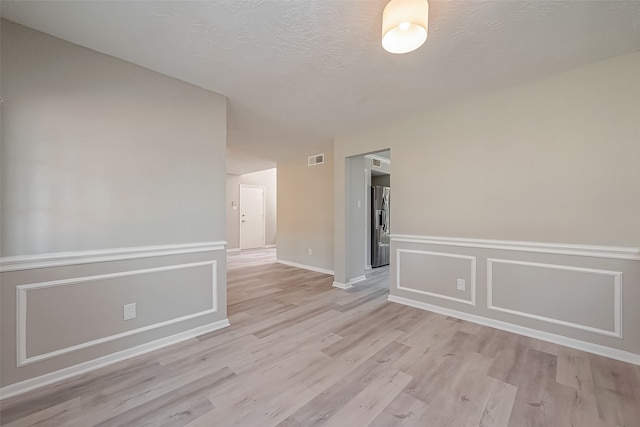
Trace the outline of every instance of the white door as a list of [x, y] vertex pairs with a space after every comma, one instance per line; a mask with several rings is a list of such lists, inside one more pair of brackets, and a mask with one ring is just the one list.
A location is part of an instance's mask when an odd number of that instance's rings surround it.
[[240, 249], [256, 248], [265, 246], [265, 212], [264, 187], [240, 185]]

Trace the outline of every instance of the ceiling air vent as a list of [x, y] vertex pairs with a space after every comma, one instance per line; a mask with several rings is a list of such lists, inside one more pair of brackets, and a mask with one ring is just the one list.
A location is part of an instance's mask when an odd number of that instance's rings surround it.
[[381, 166], [381, 161], [378, 159], [372, 159], [372, 163], [373, 167], [375, 167], [380, 168]]
[[322, 164], [324, 163], [324, 154], [320, 154], [316, 155], [310, 156], [308, 158], [308, 166], [312, 166]]

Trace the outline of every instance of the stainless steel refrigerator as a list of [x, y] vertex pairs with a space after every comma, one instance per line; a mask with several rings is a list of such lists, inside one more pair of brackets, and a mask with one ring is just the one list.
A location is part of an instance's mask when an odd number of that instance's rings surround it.
[[372, 213], [371, 224], [372, 229], [371, 236], [371, 267], [377, 267], [383, 266], [389, 264], [390, 250], [390, 231], [389, 226], [390, 222], [390, 187], [371, 186], [371, 215]]

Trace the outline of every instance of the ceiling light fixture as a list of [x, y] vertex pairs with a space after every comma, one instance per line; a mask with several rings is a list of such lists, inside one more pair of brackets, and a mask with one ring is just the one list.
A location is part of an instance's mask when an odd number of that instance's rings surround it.
[[382, 21], [382, 45], [384, 49], [391, 53], [401, 54], [410, 52], [418, 48], [424, 43], [427, 38], [428, 20], [428, 4], [427, 0], [391, 0], [384, 9]]

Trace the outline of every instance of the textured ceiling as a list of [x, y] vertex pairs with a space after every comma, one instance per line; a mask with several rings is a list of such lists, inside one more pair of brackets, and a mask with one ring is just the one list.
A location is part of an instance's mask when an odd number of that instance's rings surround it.
[[123, 59], [228, 96], [229, 100], [228, 172], [241, 173], [273, 167], [275, 162], [296, 155], [307, 155], [331, 143], [333, 136], [432, 108], [458, 98], [546, 76], [609, 57], [640, 50], [640, 1], [545, 1], [541, 0], [461, 1], [430, 0], [430, 34], [424, 47], [403, 56], [386, 53], [380, 45], [381, 13], [387, 0], [315, 0], [269, 1], [253, 0], [197, 1], [2, 1], [1, 10], [3, 17], [69, 41]]

